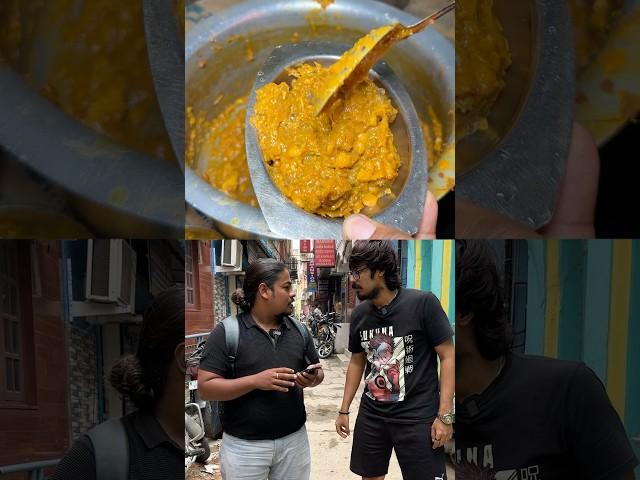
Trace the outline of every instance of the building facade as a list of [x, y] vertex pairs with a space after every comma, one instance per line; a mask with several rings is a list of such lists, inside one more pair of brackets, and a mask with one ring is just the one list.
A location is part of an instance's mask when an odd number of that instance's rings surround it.
[[[214, 291], [211, 256], [211, 241], [190, 240], [185, 242], [185, 332], [187, 336], [211, 331], [214, 326]], [[188, 344], [194, 343], [192, 339]]]

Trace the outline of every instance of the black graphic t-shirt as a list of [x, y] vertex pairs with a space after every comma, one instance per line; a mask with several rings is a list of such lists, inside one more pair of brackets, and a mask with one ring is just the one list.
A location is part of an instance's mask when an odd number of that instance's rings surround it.
[[364, 302], [353, 310], [349, 338], [349, 350], [353, 353], [366, 352], [365, 389], [360, 406], [369, 414], [386, 421], [401, 423], [431, 422], [436, 417], [439, 404], [439, 383], [437, 371], [437, 355], [434, 348], [452, 337], [453, 331], [438, 299], [430, 292], [408, 289], [400, 289], [395, 299], [385, 309], [379, 310], [369, 301]]
[[455, 443], [454, 459], [457, 480], [473, 479], [502, 480], [619, 479], [638, 463], [619, 417], [608, 398], [604, 387], [593, 371], [581, 363], [509, 353], [503, 370], [482, 394], [469, 397], [456, 406]]

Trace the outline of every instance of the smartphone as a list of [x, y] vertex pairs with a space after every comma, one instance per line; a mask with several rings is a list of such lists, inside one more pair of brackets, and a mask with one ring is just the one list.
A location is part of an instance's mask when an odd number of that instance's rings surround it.
[[313, 368], [308, 368], [303, 370], [298, 373], [301, 373], [314, 374], [319, 367], [311, 367]]

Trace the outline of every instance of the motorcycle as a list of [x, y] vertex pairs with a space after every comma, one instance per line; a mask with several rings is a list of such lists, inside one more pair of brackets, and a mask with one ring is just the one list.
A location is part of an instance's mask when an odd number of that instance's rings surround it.
[[185, 473], [194, 462], [205, 463], [210, 455], [210, 449], [208, 441], [205, 435], [205, 429], [203, 417], [200, 407], [197, 403], [187, 403], [185, 406]]
[[320, 328], [324, 324], [328, 322], [336, 322], [336, 317], [335, 319], [336, 313], [334, 312], [330, 312], [325, 314], [310, 315], [309, 320], [309, 325], [313, 338], [317, 340]]
[[316, 336], [316, 345], [319, 357], [322, 359], [328, 358], [335, 350], [335, 339], [337, 335], [338, 328], [342, 328], [340, 324], [336, 323], [335, 312], [331, 312], [319, 321], [316, 328], [317, 333]]

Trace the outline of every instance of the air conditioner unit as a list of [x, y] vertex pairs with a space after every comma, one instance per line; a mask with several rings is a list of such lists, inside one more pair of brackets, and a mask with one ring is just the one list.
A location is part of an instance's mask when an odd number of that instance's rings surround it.
[[134, 312], [135, 294], [136, 264], [136, 253], [126, 241], [118, 239], [119, 240], [88, 240], [86, 287], [86, 297], [88, 301], [103, 303], [112, 303], [130, 307], [130, 311]]
[[216, 272], [223, 273], [238, 273], [242, 272], [242, 266], [243, 246], [239, 240], [222, 240], [222, 247], [220, 257], [220, 266], [216, 266]]

